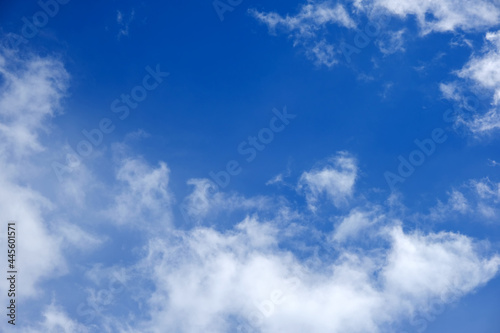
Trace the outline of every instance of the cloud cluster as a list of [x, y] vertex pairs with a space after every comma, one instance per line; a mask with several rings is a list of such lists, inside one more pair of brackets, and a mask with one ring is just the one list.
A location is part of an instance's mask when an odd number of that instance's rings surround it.
[[[15, 221], [17, 234], [16, 265], [22, 276], [17, 282], [17, 289], [22, 291], [16, 298], [17, 305], [28, 310], [32, 301], [40, 298], [44, 293], [41, 285], [49, 280], [58, 278], [69, 272], [68, 256], [74, 249], [87, 253], [102, 244], [104, 238], [98, 237], [79, 226], [65, 213], [73, 207], [60, 207], [53, 193], [64, 189], [56, 186], [44, 187], [42, 179], [49, 173], [49, 158], [55, 153], [53, 148], [41, 134], [50, 134], [50, 119], [61, 111], [60, 106], [68, 88], [69, 76], [62, 62], [56, 57], [47, 56], [43, 57], [0, 48], [0, 170], [0, 222]], [[28, 332], [53, 332], [62, 329], [69, 332], [85, 331], [81, 325], [69, 319], [66, 314], [55, 307], [49, 307], [43, 315], [45, 319], [39, 328], [26, 328]], [[0, 292], [6, 296], [8, 284], [0, 284]], [[0, 324], [0, 330], [8, 331], [3, 320]], [[1, 237], [0, 244], [5, 245], [6, 238]], [[79, 197], [78, 191], [69, 191]]]
[[[358, 42], [357, 47], [368, 44], [360, 40], [370, 40], [370, 33], [359, 28], [358, 23], [367, 18], [379, 29], [383, 28], [379, 22], [388, 22], [387, 18], [393, 17], [408, 20], [415, 17], [420, 29], [420, 35], [424, 36], [430, 33], [440, 33], [451, 32], [455, 33], [485, 31], [500, 25], [500, 2], [485, 0], [474, 1], [462, 0], [434, 0], [424, 1], [402, 0], [357, 0], [336, 2], [328, 1], [307, 1], [296, 15], [282, 15], [275, 12], [265, 12], [252, 9], [250, 13], [259, 21], [267, 25], [271, 34], [282, 32], [290, 37], [293, 41], [295, 46], [303, 47], [308, 58], [317, 64], [331, 67], [339, 63], [339, 55], [353, 52], [352, 46], [347, 50], [343, 38], [335, 38], [331, 32], [341, 28], [353, 31], [358, 30], [358, 35], [354, 37], [354, 42]], [[385, 24], [383, 34], [379, 35], [376, 43], [383, 54], [389, 54], [404, 50], [404, 35], [407, 29], [400, 29], [393, 31]]]
[[[125, 287], [134, 296], [128, 313], [120, 315], [110, 313], [93, 324], [105, 332], [235, 332], [302, 332], [306, 330], [317, 332], [386, 332], [420, 314], [428, 313], [437, 305], [446, 305], [477, 289], [496, 276], [500, 267], [500, 258], [471, 238], [457, 233], [406, 231], [401, 221], [405, 216], [395, 217], [388, 207], [365, 202], [353, 206], [348, 199], [353, 195], [358, 173], [357, 160], [347, 152], [339, 152], [320, 166], [304, 172], [298, 179], [305, 201], [315, 207], [324, 201], [349, 207], [348, 212], [337, 217], [327, 245], [335, 250], [326, 257], [317, 257], [317, 251], [308, 252], [306, 247], [289, 242], [298, 234], [304, 242], [311, 231], [309, 216], [300, 212], [285, 214], [276, 211], [274, 218], [262, 219], [259, 215], [270, 208], [258, 198], [251, 198], [215, 191], [208, 179], [192, 179], [193, 192], [186, 197], [188, 212], [202, 222], [213, 212], [234, 210], [254, 211], [232, 227], [221, 228], [221, 221], [216, 227], [199, 225], [186, 230], [172, 229], [166, 234], [150, 235], [138, 261], [131, 265], [113, 268], [129, 277]], [[119, 170], [119, 179], [128, 181], [130, 188], [145, 188], [133, 185], [137, 175], [162, 175], [167, 166], [154, 169], [143, 162], [127, 160]], [[470, 186], [480, 196], [496, 200], [499, 190], [491, 184], [477, 182]], [[460, 212], [468, 210], [466, 200], [457, 192], [453, 192], [450, 207]], [[57, 312], [61, 327], [81, 324]], [[149, 214], [136, 210], [135, 215], [141, 216]], [[280, 208], [293, 211], [293, 206]], [[266, 202], [271, 206], [273, 202], [269, 197]], [[38, 325], [48, 325], [46, 319]], [[142, 309], [132, 315], [133, 309]]]
[[[103, 332], [332, 332], [384, 332], [420, 313], [428, 313], [434, 304], [448, 304], [484, 285], [496, 276], [500, 267], [500, 257], [482, 247], [480, 242], [459, 233], [408, 231], [404, 224], [407, 216], [394, 214], [388, 206], [355, 199], [360, 171], [357, 159], [349, 152], [339, 152], [298, 176], [295, 188], [297, 197], [289, 201], [272, 195], [251, 197], [219, 191], [208, 179], [192, 179], [187, 182], [194, 188], [181, 202], [185, 214], [197, 223], [186, 228], [175, 228], [174, 217], [175, 199], [170, 187], [170, 169], [164, 161], [153, 165], [141, 158], [125, 157], [118, 161], [114, 179], [102, 194], [105, 219], [113, 222], [116, 229], [138, 227], [150, 231], [137, 259], [112, 267], [125, 277], [126, 288], [135, 291], [129, 302], [134, 304], [124, 316], [112, 312], [87, 326], [53, 301], [47, 305], [39, 322], [27, 324], [25, 332], [89, 332], [96, 327]], [[44, 151], [38, 134], [46, 128], [46, 120], [56, 113], [67, 88], [69, 76], [58, 59], [37, 57], [19, 58], [5, 51], [0, 53], [0, 70], [2, 90], [0, 97], [0, 167], [0, 220], [18, 220], [21, 236], [19, 260], [23, 267], [22, 291], [25, 297], [34, 297], [42, 291], [36, 287], [46, 278], [59, 276], [69, 269], [64, 251], [69, 248], [87, 251], [103, 244], [107, 237], [98, 237], [64, 215], [51, 221], [48, 216], [59, 208], [42, 193], [27, 186], [21, 168], [34, 163], [29, 159]], [[273, 31], [284, 30], [299, 44], [310, 47], [310, 54], [320, 63], [330, 66], [336, 62], [336, 49], [322, 37], [327, 25], [333, 24], [352, 30], [357, 24], [342, 4], [307, 2], [296, 16], [281, 16], [275, 13], [251, 12]], [[373, 10], [377, 7], [399, 16], [415, 15], [424, 32], [483, 28], [499, 18], [495, 8], [482, 1], [475, 2], [468, 13], [461, 13], [463, 1], [394, 2], [370, 1]], [[431, 212], [430, 218], [443, 220], [474, 212], [489, 219], [497, 218], [500, 198], [500, 185], [485, 179], [468, 182], [466, 191], [452, 190], [447, 202], [438, 204]], [[488, 33], [485, 51], [473, 56], [457, 75], [491, 92], [494, 112], [500, 99], [499, 58], [499, 33]], [[77, 204], [75, 209], [92, 209], [82, 191], [88, 184], [68, 179], [60, 187]], [[326, 258], [318, 256], [318, 246], [310, 235], [319, 232], [333, 250]], [[469, 124], [474, 131], [485, 131], [498, 127], [494, 113], [483, 115], [481, 126]], [[110, 268], [97, 265], [87, 273], [87, 278], [98, 280]], [[82, 176], [86, 181], [94, 179], [89, 170], [77, 164], [73, 176]], [[312, 221], [329, 222], [332, 231], [317, 231]], [[219, 213], [241, 211], [245, 217], [236, 221]], [[402, 32], [394, 37], [393, 48], [401, 48]], [[328, 205], [339, 215], [333, 217], [319, 209]], [[26, 162], [19, 169], [11, 160]], [[215, 227], [203, 222], [219, 220]], [[369, 1], [355, 1], [358, 8]], [[5, 293], [5, 284], [1, 284], [0, 292]], [[481, 25], [472, 22], [483, 18]], [[168, 227], [168, 232], [155, 232]]]
[[227, 232], [218, 232], [210, 228], [196, 228], [166, 240], [156, 239], [147, 244], [145, 257], [133, 270], [155, 286], [144, 302], [148, 307], [148, 315], [126, 324], [134, 330], [126, 330], [124, 324], [116, 323], [116, 330], [123, 332], [162, 332], [166, 330], [178, 332], [300, 332], [307, 330], [318, 332], [382, 332], [392, 324], [407, 320], [417, 313], [426, 312], [435, 304], [446, 304], [474, 290], [495, 276], [500, 265], [500, 256], [485, 256], [470, 237], [452, 233], [438, 233], [422, 234], [418, 232], [406, 233], [397, 222], [379, 229], [378, 236], [386, 246], [378, 249], [343, 251], [339, 258], [319, 269], [306, 264], [291, 253], [279, 247], [284, 238], [272, 223], [259, 221], [254, 218], [248, 218]]

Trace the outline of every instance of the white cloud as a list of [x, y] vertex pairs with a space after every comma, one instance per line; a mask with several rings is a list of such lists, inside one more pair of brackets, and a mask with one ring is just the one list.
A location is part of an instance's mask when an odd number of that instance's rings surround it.
[[356, 23], [347, 11], [343, 5], [329, 1], [324, 2], [309, 2], [301, 7], [299, 13], [294, 16], [285, 15], [284, 17], [279, 14], [274, 12], [261, 12], [254, 10], [250, 10], [250, 13], [258, 20], [268, 26], [270, 33], [274, 34], [278, 31], [283, 31], [288, 34], [294, 40], [294, 46], [300, 45], [304, 47], [306, 51], [306, 55], [318, 65], [323, 65], [330, 67], [334, 65], [338, 62], [337, 57], [340, 53], [334, 45], [319, 36], [324, 34], [326, 28], [330, 25], [335, 25], [346, 28], [352, 29], [356, 29]]
[[[39, 288], [39, 283], [43, 280], [60, 276], [67, 269], [62, 250], [62, 240], [47, 216], [58, 207], [39, 191], [31, 187], [27, 176], [34, 167], [43, 169], [43, 165], [34, 165], [31, 158], [44, 148], [39, 139], [39, 132], [47, 129], [45, 121], [56, 113], [67, 86], [68, 75], [60, 61], [55, 58], [30, 56], [0, 49], [0, 80], [1, 84], [0, 101], [0, 179], [0, 221], [6, 226], [7, 221], [15, 220], [17, 224], [17, 263], [22, 269], [23, 278], [18, 281], [18, 287], [26, 299], [39, 295], [44, 291]], [[5, 295], [7, 284], [0, 284], [0, 292]]]
[[488, 32], [485, 37], [486, 41], [482, 51], [473, 54], [467, 63], [457, 72], [457, 76], [463, 79], [461, 82], [454, 82], [447, 84], [441, 84], [441, 90], [445, 98], [458, 102], [460, 107], [464, 107], [463, 96], [466, 89], [480, 96], [485, 95], [491, 96], [491, 105], [488, 111], [484, 112], [477, 110], [466, 110], [471, 112], [470, 116], [458, 113], [456, 123], [465, 125], [474, 135], [484, 135], [496, 130], [500, 129], [500, 116], [499, 112], [500, 92], [500, 31], [496, 32]]
[[481, 199], [492, 199], [497, 202], [500, 201], [500, 183], [494, 184], [496, 183], [492, 183], [489, 179], [484, 179], [482, 180], [473, 180], [471, 181], [471, 185]]
[[122, 225], [139, 226], [146, 228], [152, 227], [156, 228], [160, 222], [165, 227], [169, 227], [171, 223], [171, 214], [170, 207], [173, 199], [168, 189], [169, 177], [170, 170], [164, 162], [160, 162], [157, 168], [152, 168], [144, 161], [140, 159], [126, 158], [121, 162], [116, 174], [116, 178], [120, 184], [116, 193], [114, 193], [114, 203], [105, 213], [108, 218]]
[[279, 248], [282, 235], [272, 224], [262, 223], [255, 219], [247, 219], [233, 229], [221, 234], [209, 228], [198, 228], [165, 241], [158, 239], [149, 242], [146, 256], [134, 269], [142, 278], [154, 284], [154, 291], [147, 296], [148, 315], [126, 323], [116, 321], [117, 331], [128, 332], [144, 331], [151, 332], [237, 332], [239, 324], [242, 332], [254, 330], [261, 332], [303, 332], [307, 330], [315, 332], [383, 332], [385, 327], [408, 319], [416, 313], [427, 313], [432, 303], [446, 304], [474, 290], [497, 275], [500, 262], [499, 256], [484, 256], [469, 237], [451, 233], [426, 234], [405, 233], [399, 225], [386, 226], [377, 236], [390, 243], [390, 247], [345, 252], [331, 264], [318, 270], [308, 266], [290, 253]]
[[379, 214], [377, 209], [371, 210], [365, 210], [353, 209], [348, 215], [342, 218], [340, 223], [335, 227], [333, 234], [332, 239], [337, 242], [342, 242], [354, 238], [364, 229], [366, 229], [375, 224], [385, 217]]
[[328, 1], [321, 3], [309, 3], [302, 6], [299, 13], [295, 16], [288, 16], [283, 17], [277, 13], [273, 12], [267, 13], [251, 10], [251, 13], [259, 20], [268, 25], [269, 29], [273, 32], [277, 29], [282, 28], [291, 33], [297, 37], [306, 37], [315, 36], [318, 29], [328, 24], [337, 24], [349, 28], [355, 28], [356, 24], [341, 4], [336, 4]]
[[459, 296], [469, 292], [482, 285], [495, 276], [500, 264], [500, 257], [496, 256], [489, 259], [482, 258], [478, 255], [476, 246], [468, 237], [458, 234], [442, 232], [435, 234], [424, 235], [419, 233], [405, 235], [401, 228], [395, 228], [390, 231], [393, 240], [391, 252], [388, 257], [387, 266], [384, 270], [382, 275], [388, 290], [402, 297], [401, 302], [406, 303], [405, 307], [410, 308], [421, 302], [426, 298], [434, 298], [438, 300], [445, 301], [455, 296]]
[[479, 214], [486, 218], [490, 220], [495, 220], [500, 214], [499, 206], [500, 200], [500, 183], [494, 183], [487, 179], [481, 180], [472, 180], [470, 184], [475, 193], [477, 197], [477, 210]]
[[404, 43], [404, 34], [406, 33], [406, 29], [402, 29], [394, 32], [389, 32], [384, 36], [378, 39], [377, 39], [376, 43], [382, 53], [387, 54], [385, 55], [392, 54], [398, 52], [405, 52]]
[[467, 199], [462, 192], [457, 190], [453, 190], [449, 195], [447, 203], [443, 203], [439, 200], [438, 203], [435, 207], [431, 208], [429, 216], [432, 220], [440, 221], [445, 220], [450, 218], [451, 214], [457, 213], [461, 214], [465, 214], [470, 210], [469, 203]]
[[[66, 271], [66, 266], [61, 251], [61, 245], [60, 241], [50, 229], [44, 217], [47, 212], [54, 208], [51, 202], [34, 190], [16, 184], [2, 174], [0, 177], [0, 220], [6, 223], [6, 221], [13, 220], [17, 222], [17, 232], [19, 252], [18, 259], [19, 263], [22, 267], [24, 277], [21, 281], [21, 287], [25, 296], [34, 296], [41, 291], [35, 286], [40, 280], [44, 278], [57, 276]], [[6, 285], [0, 286], [0, 291], [4, 292]], [[37, 257], [37, 261], [32, 259]]]
[[370, 12], [373, 11], [373, 15], [378, 15], [381, 9], [403, 18], [410, 16], [415, 16], [423, 34], [434, 32], [444, 32], [461, 30], [475, 30], [486, 29], [497, 26], [500, 22], [500, 7], [498, 1], [476, 0], [478, 1], [458, 0], [430, 0], [424, 1], [402, 0], [355, 0], [357, 7], [362, 10]]
[[44, 319], [36, 325], [26, 329], [22, 329], [21, 332], [31, 333], [44, 332], [71, 333], [89, 333], [92, 331], [83, 325], [77, 322], [72, 320], [64, 310], [60, 307], [56, 306], [54, 302], [46, 308], [43, 313]]
[[356, 159], [344, 151], [329, 159], [327, 165], [320, 169], [314, 169], [308, 172], [304, 172], [300, 177], [297, 188], [299, 192], [304, 192], [309, 207], [312, 211], [316, 211], [317, 207], [317, 202], [322, 195], [326, 195], [336, 207], [344, 206], [352, 196], [354, 191], [354, 186], [357, 179], [357, 173], [358, 171]]
[[81, 250], [94, 250], [104, 242], [104, 237], [100, 237], [92, 234], [83, 230], [76, 225], [65, 222], [60, 222], [57, 227], [61, 237], [61, 241], [72, 247], [77, 248]]
[[181, 208], [183, 214], [186, 219], [192, 220], [197, 223], [203, 220], [207, 220], [221, 212], [225, 212], [229, 213], [236, 210], [243, 210], [248, 213], [250, 210], [255, 209], [262, 211], [269, 208], [274, 205], [271, 199], [263, 196], [255, 197], [248, 199], [237, 194], [220, 192], [215, 184], [211, 181], [207, 179], [190, 179], [186, 184], [194, 186], [193, 190], [185, 199]]
[[472, 80], [477, 84], [487, 89], [490, 89], [494, 94], [494, 104], [497, 105], [500, 100], [500, 31], [492, 32], [487, 33], [485, 38], [486, 40], [485, 51], [482, 55], [476, 56], [472, 56], [468, 63], [457, 73], [460, 77]]
[[56, 59], [32, 56], [25, 60], [14, 51], [0, 49], [0, 75], [2, 79], [1, 83], [0, 104], [0, 150], [3, 155], [10, 154], [14, 156], [23, 156], [28, 153], [43, 150], [42, 144], [38, 140], [38, 131], [46, 130], [45, 121], [54, 115], [59, 108], [61, 100], [67, 88], [69, 76], [61, 62]]

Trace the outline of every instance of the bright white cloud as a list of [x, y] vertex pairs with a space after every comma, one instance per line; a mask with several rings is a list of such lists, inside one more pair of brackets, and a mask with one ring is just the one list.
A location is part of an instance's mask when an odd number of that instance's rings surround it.
[[494, 104], [497, 105], [500, 100], [500, 31], [495, 32], [490, 32], [486, 34], [486, 46], [485, 44], [486, 51], [484, 54], [476, 56], [472, 56], [466, 65], [459, 71], [458, 75], [463, 78], [470, 79], [481, 86], [491, 90], [494, 92]]
[[337, 208], [346, 204], [353, 194], [358, 171], [356, 159], [344, 151], [327, 160], [327, 165], [321, 168], [312, 170], [308, 172], [304, 172], [300, 177], [297, 188], [299, 192], [305, 193], [307, 202], [309, 207], [312, 211], [316, 211], [318, 201], [322, 195], [326, 195]]
[[382, 275], [388, 290], [402, 297], [401, 301], [409, 309], [427, 298], [434, 298], [438, 300], [447, 300], [455, 296], [465, 294], [484, 284], [497, 273], [500, 263], [500, 257], [496, 256], [489, 259], [482, 258], [478, 255], [476, 246], [468, 237], [458, 234], [442, 232], [435, 234], [424, 235], [419, 233], [405, 235], [401, 228], [395, 228], [390, 231], [393, 240], [392, 249], [388, 257], [387, 266], [384, 270]]
[[472, 180], [470, 183], [472, 188], [477, 196], [477, 210], [480, 214], [489, 219], [494, 219], [500, 215], [499, 207], [500, 199], [500, 183], [494, 183], [487, 179], [481, 180]]
[[390, 243], [390, 247], [376, 251], [358, 249], [354, 253], [346, 252], [328, 266], [320, 269], [309, 267], [288, 252], [278, 247], [283, 237], [274, 225], [247, 218], [233, 230], [221, 233], [209, 228], [197, 228], [167, 240], [155, 239], [148, 244], [146, 257], [133, 269], [144, 279], [154, 284], [154, 291], [147, 296], [148, 316], [127, 323], [115, 322], [116, 330], [124, 332], [162, 332], [166, 330], [178, 332], [239, 332], [252, 332], [303, 332], [307, 330], [319, 332], [382, 332], [384, 327], [408, 319], [416, 313], [426, 313], [432, 303], [446, 304], [474, 290], [496, 276], [500, 263], [499, 256], [484, 256], [469, 237], [448, 233], [429, 234], [405, 233], [399, 225], [390, 225], [380, 230], [378, 237]]

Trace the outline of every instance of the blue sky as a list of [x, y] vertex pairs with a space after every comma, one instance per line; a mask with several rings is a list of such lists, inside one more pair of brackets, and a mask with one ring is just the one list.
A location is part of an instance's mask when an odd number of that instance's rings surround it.
[[[420, 3], [408, 0], [272, 1], [264, 3], [230, 0], [199, 3], [115, 1], [90, 3], [45, 0], [25, 2], [3, 1], [0, 5], [0, 210], [1, 222], [18, 221], [18, 307], [16, 327], [1, 320], [2, 332], [327, 332], [494, 332], [499, 332], [500, 165], [499, 140], [500, 118], [500, 3], [496, 0], [434, 0]], [[1, 301], [7, 304], [7, 282], [0, 284]], [[2, 230], [0, 244], [8, 240]]]

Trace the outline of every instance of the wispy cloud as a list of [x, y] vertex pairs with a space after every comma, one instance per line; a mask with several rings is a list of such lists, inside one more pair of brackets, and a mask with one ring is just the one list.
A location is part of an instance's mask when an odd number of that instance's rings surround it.
[[312, 2], [308, 3], [302, 6], [297, 14], [293, 16], [282, 16], [275, 12], [260, 12], [254, 9], [250, 10], [251, 15], [261, 22], [268, 26], [270, 33], [275, 34], [279, 31], [288, 34], [291, 39], [293, 39], [294, 46], [301, 46], [305, 49], [307, 56], [319, 65], [324, 65], [328, 67], [335, 65], [338, 61], [338, 57], [341, 53], [338, 47], [332, 43], [328, 42], [325, 37], [328, 26], [334, 25], [350, 29], [355, 29], [357, 25], [355, 21], [347, 11], [343, 5], [327, 1], [322, 3]]
[[423, 34], [427, 34], [433, 32], [445, 32], [463, 30], [478, 30], [487, 29], [495, 26], [500, 23], [500, 7], [492, 1], [482, 0], [472, 2], [465, 0], [434, 0], [424, 1], [402, 0], [356, 0], [355, 5], [361, 10], [370, 13], [370, 15], [378, 15], [383, 11], [404, 18], [415, 16]]
[[130, 14], [126, 15], [125, 15], [120, 11], [118, 9], [116, 17], [116, 21], [119, 26], [119, 31], [117, 36], [119, 40], [122, 36], [128, 36], [129, 34], [129, 28], [135, 17], [135, 11], [131, 10]]
[[456, 123], [465, 125], [474, 134], [479, 136], [487, 134], [500, 128], [500, 115], [499, 111], [500, 93], [500, 32], [488, 32], [485, 37], [485, 44], [483, 50], [472, 55], [467, 63], [461, 69], [456, 72], [457, 76], [464, 80], [441, 86], [441, 90], [446, 98], [460, 102], [464, 99], [464, 91], [478, 92], [479, 96], [487, 94], [491, 97], [491, 104], [488, 111], [482, 113], [478, 110], [472, 110], [471, 117], [463, 117], [463, 115], [458, 115]]

